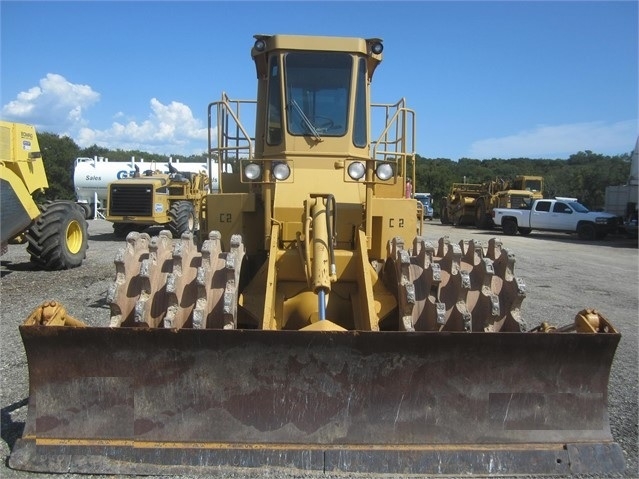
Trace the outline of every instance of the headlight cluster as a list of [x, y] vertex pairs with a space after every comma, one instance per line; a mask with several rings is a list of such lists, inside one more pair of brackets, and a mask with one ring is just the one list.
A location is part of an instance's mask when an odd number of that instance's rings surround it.
[[261, 176], [262, 170], [261, 166], [255, 163], [248, 163], [244, 168], [244, 175], [247, 179], [252, 180], [256, 180], [260, 178]]
[[273, 176], [278, 180], [283, 181], [289, 178], [291, 172], [290, 168], [286, 162], [280, 162], [282, 163], [277, 163], [273, 165], [272, 172]]
[[393, 176], [393, 170], [392, 166], [388, 163], [380, 163], [376, 168], [376, 174], [379, 179], [385, 181], [389, 179]]
[[[285, 162], [274, 162], [272, 168], [272, 176], [279, 181], [287, 180], [290, 176], [291, 172], [290, 166]], [[262, 165], [260, 164], [251, 162], [245, 165], [243, 173], [245, 178], [252, 181], [259, 180], [262, 176]]]
[[[366, 170], [366, 166], [361, 162], [355, 161], [350, 163], [347, 170], [350, 178], [357, 181], [361, 179], [365, 176]], [[379, 163], [376, 168], [376, 174], [379, 179], [383, 181], [388, 180], [393, 177], [394, 173], [393, 166], [389, 163]]]
[[359, 162], [351, 162], [348, 167], [348, 173], [350, 177], [354, 180], [359, 180], [363, 178], [365, 174], [366, 169], [363, 163]]

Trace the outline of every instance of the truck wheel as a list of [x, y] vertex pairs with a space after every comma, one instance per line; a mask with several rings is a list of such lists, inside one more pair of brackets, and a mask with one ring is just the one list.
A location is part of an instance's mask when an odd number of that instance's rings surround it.
[[485, 204], [483, 200], [479, 200], [476, 205], [475, 214], [476, 215], [475, 220], [475, 224], [476, 228], [481, 229], [486, 229], [489, 225], [489, 220], [486, 213], [486, 209]]
[[518, 228], [516, 220], [510, 219], [504, 219], [502, 223], [502, 229], [504, 234], [507, 235], [516, 235]]
[[578, 238], [582, 240], [591, 241], [596, 238], [596, 231], [595, 226], [591, 223], [582, 223], [578, 225], [577, 232]]
[[188, 201], [178, 201], [171, 206], [169, 214], [170, 220], [168, 227], [174, 238], [180, 238], [184, 232], [194, 233], [197, 229], [197, 220], [194, 207], [192, 203]]
[[28, 242], [27, 251], [31, 257], [31, 261], [43, 268], [49, 270], [60, 270], [74, 268], [80, 266], [85, 258], [88, 247], [88, 228], [84, 215], [83, 209], [70, 201], [57, 201], [46, 204], [41, 207], [41, 214], [26, 235]]

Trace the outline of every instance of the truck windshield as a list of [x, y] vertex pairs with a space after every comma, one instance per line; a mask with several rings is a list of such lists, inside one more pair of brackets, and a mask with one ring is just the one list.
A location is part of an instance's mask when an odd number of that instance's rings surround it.
[[589, 211], [589, 209], [583, 205], [577, 202], [569, 202], [570, 206], [577, 212], [582, 213], [588, 213]]
[[353, 58], [346, 53], [326, 53], [297, 52], [287, 54], [285, 58], [285, 73], [287, 116], [287, 129], [291, 135], [308, 135], [318, 138], [322, 136], [343, 136], [347, 131], [348, 109]]
[[431, 205], [431, 199], [429, 196], [425, 196], [415, 195], [415, 199], [416, 199], [421, 202], [424, 206], [428, 206], [427, 207]]

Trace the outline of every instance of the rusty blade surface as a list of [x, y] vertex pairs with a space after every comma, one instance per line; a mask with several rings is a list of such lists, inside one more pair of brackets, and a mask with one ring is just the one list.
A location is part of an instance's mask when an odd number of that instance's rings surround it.
[[22, 327], [21, 332], [28, 358], [30, 393], [27, 422], [22, 440], [17, 441], [9, 463], [12, 468], [54, 472], [129, 473], [191, 473], [221, 467], [278, 467], [332, 471], [448, 474], [548, 474], [613, 472], [623, 470], [622, 452], [611, 436], [607, 408], [607, 385], [619, 334], [599, 334], [336, 332], [106, 328]]

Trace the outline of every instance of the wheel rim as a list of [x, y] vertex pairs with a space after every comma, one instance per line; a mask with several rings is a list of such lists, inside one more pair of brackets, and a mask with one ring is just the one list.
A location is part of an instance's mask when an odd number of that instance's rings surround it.
[[69, 251], [73, 254], [77, 254], [81, 249], [83, 241], [83, 234], [82, 229], [78, 221], [73, 221], [68, 224], [66, 231], [66, 244]]

